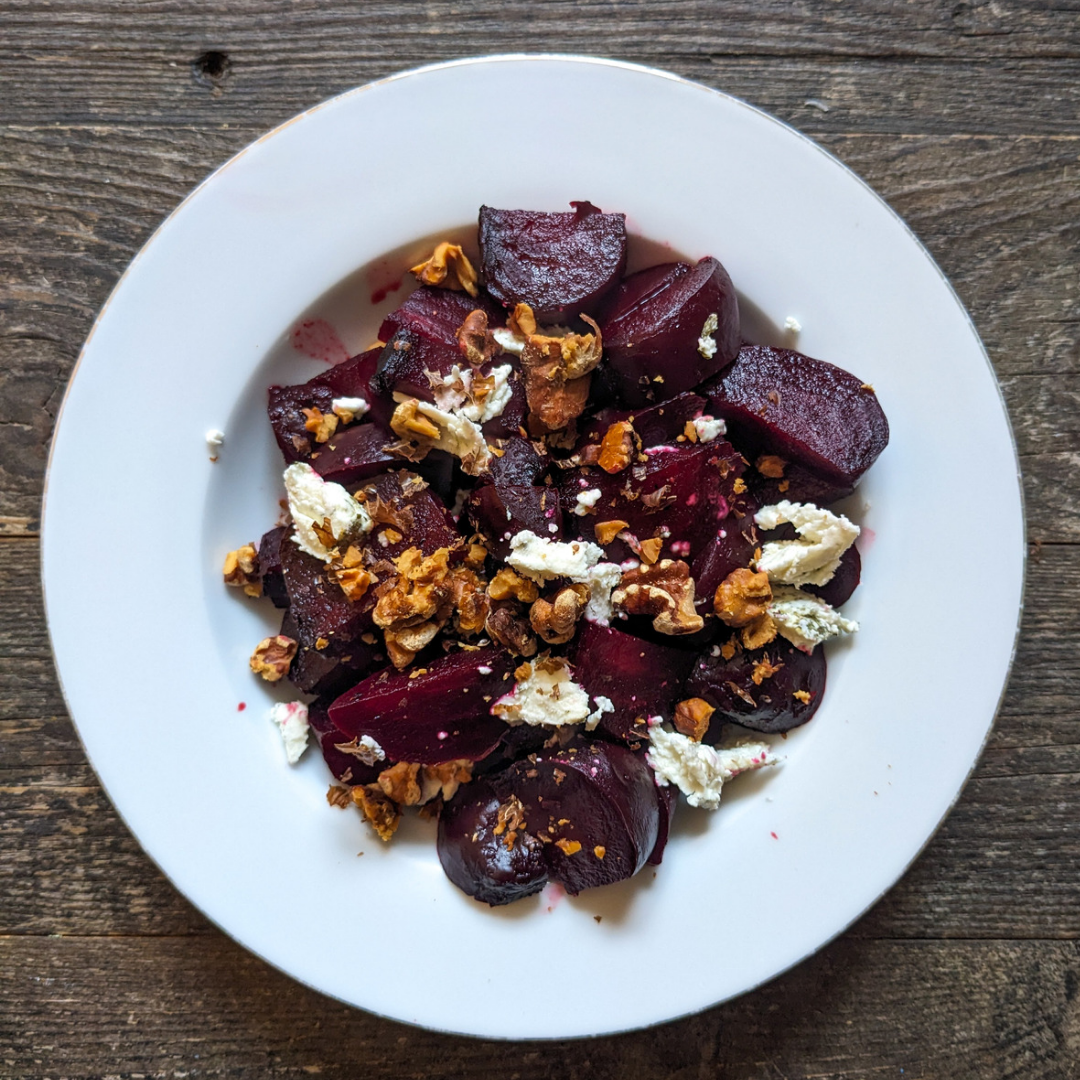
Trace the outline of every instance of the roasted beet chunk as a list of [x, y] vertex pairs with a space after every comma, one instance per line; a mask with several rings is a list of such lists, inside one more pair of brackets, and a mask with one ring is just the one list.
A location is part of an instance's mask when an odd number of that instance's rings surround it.
[[[326, 705], [321, 700], [309, 706], [309, 723], [319, 741], [321, 751], [328, 767], [336, 779], [342, 783], [352, 785], [375, 783], [379, 774], [390, 762], [383, 760], [377, 760], [361, 747], [354, 748], [368, 757], [368, 762], [350, 751], [354, 749], [337, 728], [330, 720]], [[347, 747], [342, 751], [341, 746]]]
[[483, 536], [491, 552], [499, 559], [505, 559], [510, 553], [510, 538], [523, 530], [531, 531], [540, 536], [557, 537], [561, 534], [563, 521], [558, 490], [553, 486], [533, 486], [509, 484], [487, 484], [474, 489], [466, 505], [469, 520], [473, 528]]
[[798, 464], [841, 487], [853, 487], [888, 444], [889, 426], [873, 389], [852, 374], [833, 365], [790, 350], [764, 346], [745, 345], [730, 368], [706, 388], [713, 413], [727, 420], [730, 436], [749, 455], [773, 455]]
[[[612, 424], [624, 421], [632, 421], [634, 431], [643, 448], [658, 447], [687, 441], [687, 425], [704, 414], [706, 403], [705, 399], [693, 393], [685, 393], [645, 409], [633, 410], [610, 407], [602, 410], [590, 419], [578, 423], [581, 434], [575, 451], [580, 454], [589, 445], [599, 446]], [[694, 429], [694, 441], [698, 437]]]
[[669, 719], [695, 657], [690, 652], [647, 641], [616, 629], [584, 621], [571, 649], [576, 682], [585, 688], [591, 698], [604, 697], [613, 705], [613, 711], [602, 713], [599, 729], [615, 738], [631, 741], [645, 737], [647, 718], [659, 714]]
[[504, 315], [500, 308], [483, 295], [475, 299], [466, 293], [421, 285], [396, 310], [386, 317], [380, 328], [380, 339], [386, 343], [400, 330], [407, 327], [456, 348], [458, 330], [472, 311], [481, 309], [488, 318], [488, 325], [492, 328], [504, 325]]
[[573, 896], [586, 888], [610, 884], [634, 876], [654, 850], [659, 832], [658, 798], [652, 773], [639, 756], [617, 744], [581, 740], [561, 749], [541, 752], [515, 764], [505, 775], [506, 782], [523, 807], [528, 831], [544, 841], [544, 855], [551, 875]]
[[666, 264], [639, 272], [625, 279], [615, 294], [601, 328], [609, 367], [616, 377], [624, 403], [634, 408], [676, 396], [721, 371], [737, 354], [739, 342], [739, 315], [735, 290], [725, 269], [715, 258], [707, 257], [694, 266], [684, 263]]
[[528, 303], [541, 323], [557, 323], [575, 319], [583, 313], [592, 315], [619, 280], [626, 263], [625, 214], [605, 214], [588, 202], [572, 202], [573, 212], [549, 213], [481, 207], [479, 218], [479, 239], [482, 268], [488, 292], [508, 308], [520, 302]]
[[440, 812], [437, 845], [440, 862], [448, 878], [466, 894], [494, 906], [510, 903], [538, 892], [547, 881], [547, 866], [543, 857], [542, 844], [518, 823], [511, 796], [501, 797], [487, 780], [480, 779], [462, 787]]
[[[729, 644], [717, 656], [707, 655], [699, 658], [686, 684], [686, 696], [703, 698], [717, 709], [718, 717], [760, 732], [775, 733], [789, 730], [809, 721], [819, 706], [826, 682], [826, 661], [820, 645], [807, 655], [781, 637], [762, 649], [748, 651]], [[713, 722], [706, 737], [709, 742], [719, 736], [722, 725]], [[735, 652], [728, 658], [723, 654], [733, 648]]]
[[426, 668], [416, 667], [399, 671], [389, 669], [368, 678], [336, 700], [330, 707], [330, 718], [348, 738], [371, 736], [392, 759], [430, 765], [458, 759], [479, 760], [494, 750], [505, 730], [504, 722], [490, 715], [491, 702], [505, 692], [504, 677], [514, 671], [514, 659], [502, 649], [487, 648], [474, 651], [456, 651], [430, 662]]
[[281, 559], [281, 545], [286, 542], [290, 531], [288, 527], [278, 526], [266, 532], [261, 539], [258, 548], [258, 564], [264, 595], [268, 596], [277, 608], [286, 608], [289, 602], [282, 572]]
[[403, 470], [377, 476], [362, 489], [374, 522], [370, 541], [372, 549], [381, 559], [392, 560], [411, 547], [418, 547], [425, 556], [431, 555], [441, 548], [456, 546], [461, 539], [453, 519], [443, 503], [420, 477]]
[[859, 585], [861, 578], [861, 557], [857, 547], [853, 544], [841, 557], [840, 563], [832, 579], [823, 586], [803, 585], [803, 591], [816, 595], [834, 608], [839, 608], [849, 599]]

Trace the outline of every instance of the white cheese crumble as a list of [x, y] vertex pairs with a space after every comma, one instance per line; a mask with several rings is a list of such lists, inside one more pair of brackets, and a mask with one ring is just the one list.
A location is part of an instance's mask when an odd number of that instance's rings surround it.
[[601, 695], [597, 695], [593, 697], [596, 708], [590, 713], [585, 722], [585, 729], [590, 731], [595, 729], [604, 714], [615, 712], [614, 705], [608, 697]]
[[[460, 459], [464, 471], [471, 475], [479, 475], [489, 466], [491, 455], [479, 425], [464, 415], [445, 411], [427, 402], [416, 400], [416, 410], [439, 430], [439, 436], [433, 448], [446, 451]], [[395, 391], [394, 399], [398, 404], [412, 399], [408, 396]]]
[[802, 330], [802, 326], [798, 319], [793, 316], [786, 316], [784, 323], [784, 328], [789, 331], [796, 333], [800, 333]]
[[715, 356], [717, 349], [717, 344], [713, 336], [718, 328], [718, 317], [717, 313], [712, 313], [706, 319], [697, 343], [698, 352], [706, 359], [710, 359]]
[[588, 583], [590, 570], [603, 558], [603, 550], [596, 544], [586, 541], [561, 542], [538, 536], [530, 530], [521, 530], [510, 540], [511, 552], [506, 561], [512, 568], [540, 583], [561, 577], [576, 582]]
[[356, 419], [365, 415], [371, 409], [369, 404], [363, 397], [340, 397], [332, 399], [331, 410], [345, 424], [351, 423]]
[[492, 335], [497, 344], [506, 352], [519, 355], [523, 352], [527, 339], [522, 335], [518, 335], [508, 328], [503, 327], [492, 330]]
[[218, 429], [211, 429], [206, 432], [204, 437], [210, 456], [210, 461], [216, 461], [218, 456], [218, 451], [225, 441], [225, 436], [224, 432]]
[[799, 649], [808, 652], [822, 642], [838, 635], [854, 633], [859, 629], [858, 623], [845, 618], [822, 599], [789, 586], [776, 586], [773, 590], [773, 600], [769, 610], [780, 634]]
[[579, 516], [584, 516], [593, 511], [597, 502], [600, 498], [602, 493], [600, 489], [593, 489], [581, 492], [576, 497], [576, 505], [574, 508], [574, 513]]
[[312, 527], [316, 522], [321, 526], [328, 518], [330, 530], [337, 541], [356, 531], [369, 532], [373, 521], [362, 505], [342, 486], [325, 480], [307, 463], [297, 462], [285, 468], [284, 479], [290, 513], [295, 526], [294, 541], [305, 552], [325, 561], [330, 559], [330, 552], [319, 539]]
[[476, 377], [475, 371], [470, 368], [463, 369], [456, 363], [444, 377], [430, 371], [426, 372], [433, 391], [436, 405], [440, 410], [464, 417], [469, 420], [481, 424], [502, 415], [512, 396], [512, 388], [509, 381], [514, 369], [510, 364], [497, 366], [489, 373], [495, 384], [479, 404], [473, 397], [473, 387]]
[[602, 562], [590, 568], [585, 583], [589, 585], [590, 593], [583, 616], [589, 621], [605, 626], [609, 625], [614, 613], [611, 597], [612, 591], [620, 585], [623, 570], [619, 565], [608, 562]]
[[[591, 713], [588, 693], [573, 681], [570, 666], [565, 660], [555, 659], [532, 663], [528, 677], [516, 683], [513, 689], [492, 706], [492, 713], [510, 724], [526, 724], [532, 726], [560, 726], [577, 724], [590, 719]], [[601, 718], [598, 710], [593, 726]]]
[[288, 764], [295, 764], [300, 758], [307, 746], [309, 733], [308, 706], [300, 701], [285, 703], [275, 703], [270, 710], [270, 718], [278, 727], [282, 737]]
[[784, 523], [791, 523], [800, 535], [797, 540], [770, 541], [764, 545], [756, 568], [767, 573], [771, 581], [797, 586], [810, 584], [820, 586], [832, 579], [843, 555], [862, 531], [846, 518], [809, 503], [794, 503], [784, 500], [776, 504], [764, 507], [755, 514], [755, 522], [764, 529], [773, 529]]
[[718, 437], [727, 434], [726, 421], [707, 415], [696, 418], [693, 422], [699, 442], [705, 443], [710, 442]]
[[660, 786], [675, 785], [685, 794], [691, 806], [714, 810], [719, 807], [723, 785], [740, 773], [777, 763], [770, 746], [762, 742], [750, 742], [726, 748], [715, 748], [663, 727], [657, 720], [649, 729], [650, 747], [646, 754], [646, 761], [654, 771]]

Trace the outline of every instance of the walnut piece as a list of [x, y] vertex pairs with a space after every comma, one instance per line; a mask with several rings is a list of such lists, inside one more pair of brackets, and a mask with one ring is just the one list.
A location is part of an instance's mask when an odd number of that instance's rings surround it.
[[611, 595], [612, 603], [631, 614], [653, 615], [653, 627], [659, 632], [671, 635], [690, 634], [702, 629], [705, 623], [694, 607], [695, 586], [686, 561], [665, 559], [653, 565], [630, 570], [623, 574], [620, 585]]
[[530, 623], [534, 631], [548, 644], [561, 644], [569, 641], [574, 636], [576, 625], [588, 602], [590, 589], [585, 584], [572, 584], [559, 589], [550, 601], [540, 597], [533, 604], [530, 610]]
[[775, 479], [781, 479], [783, 475], [788, 462], [784, 459], [776, 455], [762, 455], [756, 460], [755, 465], [756, 470], [762, 475], [768, 478]]
[[422, 284], [441, 287], [456, 291], [463, 291], [475, 298], [478, 294], [478, 279], [476, 271], [460, 246], [446, 242], [440, 242], [426, 261], [410, 268], [410, 273], [414, 274]]
[[[391, 418], [390, 427], [404, 442], [416, 444], [413, 452], [416, 456], [409, 460], [421, 460], [440, 439], [440, 429], [419, 411], [419, 401], [414, 398], [408, 398], [398, 404]], [[400, 451], [403, 456], [407, 456], [404, 451]]]
[[377, 781], [380, 790], [390, 799], [399, 806], [413, 806], [421, 803], [421, 788], [417, 778], [421, 768], [420, 764], [399, 762], [380, 772]]
[[508, 648], [513, 654], [525, 657], [534, 656], [538, 647], [536, 638], [532, 631], [530, 622], [519, 613], [512, 602], [498, 602], [492, 607], [485, 624], [485, 629], [494, 640]]
[[602, 440], [597, 463], [606, 473], [615, 474], [624, 470], [632, 461], [634, 450], [634, 427], [629, 421], [619, 421], [609, 426]]
[[399, 669], [409, 665], [417, 652], [431, 642], [453, 613], [454, 579], [449, 567], [450, 548], [441, 548], [426, 558], [419, 547], [410, 547], [393, 561], [397, 574], [377, 588], [378, 599], [373, 612], [374, 623], [384, 630], [384, 638], [392, 663]]
[[289, 637], [279, 635], [262, 640], [254, 651], [249, 661], [251, 670], [268, 682], [277, 682], [286, 675], [298, 648], [298, 643]]
[[318, 407], [301, 409], [305, 417], [305, 429], [313, 433], [316, 443], [327, 443], [338, 427], [339, 417], [333, 413], [322, 413]]
[[599, 545], [606, 546], [612, 542], [618, 534], [628, 528], [628, 522], [618, 519], [595, 523], [594, 528], [594, 534]]
[[772, 601], [772, 592], [767, 573], [741, 568], [731, 572], [718, 586], [714, 598], [714, 610], [718, 617], [728, 625], [736, 628], [745, 627], [766, 613]]
[[245, 594], [251, 597], [258, 597], [263, 595], [256, 548], [250, 543], [226, 554], [223, 569], [224, 582], [228, 585], [242, 588]]
[[421, 767], [421, 802], [426, 804], [433, 799], [440, 798], [445, 802], [453, 798], [461, 784], [468, 783], [472, 777], [473, 762], [465, 759], [456, 759], [435, 765], [426, 765]]
[[701, 742], [708, 730], [711, 716], [715, 712], [714, 708], [701, 698], [691, 698], [680, 702], [676, 705], [673, 719], [673, 725], [678, 732], [697, 742]]
[[561, 838], [555, 841], [555, 846], [562, 850], [565, 855], [571, 856], [577, 853], [581, 850], [582, 846], [579, 841]]
[[515, 599], [523, 603], [533, 603], [539, 596], [539, 590], [535, 582], [518, 574], [509, 567], [502, 567], [496, 573], [488, 584], [487, 589], [488, 596], [494, 600]]
[[776, 673], [784, 666], [783, 663], [774, 664], [766, 657], [764, 657], [756, 663], [751, 676], [754, 685], [760, 686], [764, 680], [769, 678]]
[[746, 626], [741, 629], [741, 641], [744, 648], [752, 650], [761, 648], [775, 640], [778, 630], [774, 621], [769, 613], [765, 613]]
[[389, 841], [396, 830], [401, 818], [401, 810], [382, 790], [378, 783], [352, 788], [351, 795], [353, 802], [357, 805], [382, 841]]
[[459, 567], [452, 573], [454, 624], [457, 631], [466, 636], [478, 633], [483, 629], [490, 609], [490, 604], [483, 580], [472, 570], [466, 567]]
[[481, 308], [470, 312], [455, 334], [460, 348], [470, 364], [477, 367], [492, 359], [500, 350], [489, 328], [487, 315]]
[[345, 808], [352, 804], [352, 799], [349, 789], [345, 787], [331, 784], [326, 794], [326, 798], [329, 805], [340, 808]]

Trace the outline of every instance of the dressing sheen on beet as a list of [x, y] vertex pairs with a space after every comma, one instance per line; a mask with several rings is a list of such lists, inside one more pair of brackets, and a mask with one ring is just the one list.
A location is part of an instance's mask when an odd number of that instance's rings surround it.
[[[385, 290], [406, 292], [369, 347], [308, 379], [268, 388], [267, 414], [289, 483], [277, 525], [225, 557], [223, 578], [281, 622], [251, 653], [251, 674], [303, 697], [279, 724], [294, 762], [304, 715], [334, 783], [327, 796], [388, 842], [408, 811], [436, 821], [436, 851], [447, 880], [468, 897], [493, 907], [528, 899], [551, 882], [571, 894], [624, 881], [664, 858], [673, 815], [682, 794], [713, 809], [738, 771], [770, 763], [785, 747], [778, 737], [814, 719], [825, 699], [827, 638], [855, 632], [862, 564], [853, 527], [826, 509], [851, 492], [888, 443], [889, 427], [873, 387], [848, 371], [788, 349], [743, 342], [736, 289], [720, 260], [672, 261], [626, 273], [636, 254], [624, 217], [581, 200], [558, 212], [480, 207], [475, 267], [469, 236], [445, 238], [406, 275]], [[694, 858], [694, 844], [684, 837], [677, 858]]]

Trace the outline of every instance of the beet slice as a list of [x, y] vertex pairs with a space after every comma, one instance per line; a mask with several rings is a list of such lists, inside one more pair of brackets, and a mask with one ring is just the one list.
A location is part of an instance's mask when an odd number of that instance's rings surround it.
[[472, 651], [456, 651], [433, 660], [425, 669], [387, 670], [369, 677], [333, 702], [329, 709], [331, 719], [349, 739], [367, 735], [376, 740], [391, 759], [432, 765], [456, 759], [480, 760], [496, 747], [505, 730], [504, 722], [490, 714], [491, 702], [506, 692], [504, 676], [509, 676], [516, 665], [515, 659], [502, 649], [490, 647]]
[[330, 771], [339, 782], [351, 785], [361, 785], [375, 782], [380, 772], [392, 763], [388, 761], [381, 761], [374, 765], [366, 764], [354, 755], [339, 750], [336, 746], [348, 742], [330, 719], [326, 705], [321, 701], [310, 704], [308, 717], [311, 728], [318, 739], [323, 757]]
[[519, 436], [512, 436], [498, 441], [497, 449], [503, 451], [498, 455], [494, 455], [490, 467], [491, 480], [496, 484], [509, 484], [535, 486], [540, 483], [551, 464], [550, 455], [542, 445]]
[[645, 737], [647, 717], [658, 715], [670, 718], [676, 702], [683, 697], [682, 688], [694, 662], [694, 653], [648, 641], [613, 628], [582, 620], [572, 647], [571, 658], [577, 683], [585, 688], [591, 698], [608, 697], [615, 711], [602, 714], [598, 730], [616, 739], [634, 741]]
[[313, 453], [318, 452], [319, 446], [305, 427], [306, 418], [302, 410], [316, 408], [325, 413], [331, 412], [333, 400], [338, 397], [359, 397], [373, 404], [373, 394], [369, 383], [376, 369], [381, 349], [371, 349], [339, 364], [305, 383], [286, 386], [272, 385], [268, 391], [268, 415], [278, 444], [287, 462], [310, 461]]
[[[695, 665], [685, 686], [686, 697], [701, 697], [717, 709], [716, 719], [723, 719], [757, 731], [769, 733], [783, 732], [808, 722], [819, 707], [826, 683], [826, 663], [824, 653], [820, 646], [807, 655], [784, 639], [778, 638], [763, 649], [750, 651], [738, 649], [730, 659], [725, 659], [722, 654], [702, 656]], [[777, 671], [756, 684], [753, 680], [755, 669], [765, 660]], [[723, 725], [713, 722], [705, 739], [713, 743], [719, 736]], [[810, 694], [809, 701], [805, 702], [793, 695], [797, 692]]]
[[411, 547], [419, 547], [426, 557], [444, 547], [454, 548], [462, 538], [448, 509], [431, 487], [423, 487], [418, 490], [414, 479], [406, 470], [380, 474], [363, 487], [376, 521], [371, 533], [370, 547], [383, 559], [392, 560]]
[[826, 506], [851, 494], [854, 490], [854, 484], [844, 483], [814, 471], [794, 461], [786, 462], [783, 477], [764, 477], [755, 468], [748, 469], [745, 475], [746, 482], [760, 505], [769, 505], [784, 500], [795, 502], [809, 502], [819, 506]]
[[482, 268], [488, 292], [507, 308], [521, 302], [529, 304], [540, 323], [557, 323], [575, 319], [582, 313], [594, 315], [605, 297], [614, 289], [625, 268], [627, 245], [624, 214], [604, 213], [587, 201], [571, 202], [572, 212], [547, 213], [521, 210], [501, 210], [482, 205], [479, 215], [479, 243]]
[[659, 818], [659, 825], [657, 841], [651, 853], [646, 861], [650, 865], [656, 866], [661, 864], [664, 852], [669, 838], [671, 821], [674, 815], [678, 799], [678, 789], [670, 784], [663, 787], [657, 786], [656, 790], [658, 798]]
[[474, 489], [465, 505], [471, 527], [483, 536], [489, 549], [496, 558], [505, 559], [511, 551], [510, 538], [523, 530], [529, 530], [539, 536], [557, 538], [562, 535], [563, 519], [558, 489], [548, 485], [486, 484]]
[[581, 433], [575, 452], [580, 453], [587, 445], [600, 443], [611, 424], [621, 421], [630, 420], [643, 448], [676, 445], [681, 436], [685, 442], [685, 430], [687, 422], [701, 416], [705, 410], [706, 400], [701, 396], [687, 392], [644, 409], [634, 410], [611, 407], [605, 408], [586, 421], [579, 422]]
[[[738, 304], [734, 287], [724, 267], [715, 258], [707, 257], [694, 266], [684, 263], [670, 263], [644, 270], [625, 279], [614, 296], [601, 329], [608, 363], [618, 382], [621, 396], [627, 406], [637, 407], [676, 396], [718, 373], [736, 357], [740, 341]], [[718, 327], [711, 334], [716, 350], [702, 349], [699, 342], [705, 331], [706, 321], [715, 314]]]
[[519, 831], [508, 843], [508, 831], [505, 827], [497, 834], [499, 810], [505, 801], [486, 779], [480, 778], [462, 787], [440, 811], [437, 839], [437, 853], [444, 871], [451, 882], [468, 895], [494, 906], [507, 904], [538, 892], [549, 879], [541, 843], [528, 833]]
[[832, 579], [823, 586], [806, 585], [801, 587], [803, 591], [817, 596], [834, 608], [839, 608], [849, 599], [859, 585], [861, 578], [861, 556], [856, 545], [852, 544], [843, 554]]
[[653, 774], [642, 759], [624, 747], [611, 743], [581, 740], [561, 749], [542, 751], [514, 765], [505, 774], [506, 783], [524, 806], [528, 831], [545, 843], [543, 852], [552, 879], [560, 882], [572, 896], [587, 888], [610, 884], [634, 876], [655, 849], [659, 831], [659, 806]]
[[695, 582], [696, 604], [700, 615], [710, 615], [713, 611], [713, 601], [717, 587], [733, 570], [750, 567], [755, 550], [760, 544], [759, 532], [753, 518], [757, 508], [755, 503], [743, 501], [737, 504], [728, 517], [718, 522], [712, 540], [699, 546], [690, 562], [691, 574]]
[[267, 531], [260, 540], [258, 547], [258, 566], [264, 594], [270, 598], [276, 608], [288, 608], [289, 600], [282, 573], [281, 558], [281, 544], [287, 540], [290, 530], [287, 526], [278, 526]]
[[505, 313], [483, 293], [474, 298], [465, 293], [431, 286], [421, 286], [408, 296], [401, 305], [386, 317], [380, 327], [379, 336], [385, 344], [400, 330], [408, 328], [456, 347], [456, 333], [471, 312], [478, 309], [486, 312], [489, 328], [502, 327], [505, 322]]
[[889, 443], [889, 425], [873, 390], [854, 375], [836, 366], [787, 349], [744, 344], [731, 367], [705, 388], [712, 413], [727, 420], [730, 434], [748, 455], [776, 454], [841, 487], [853, 487]]

